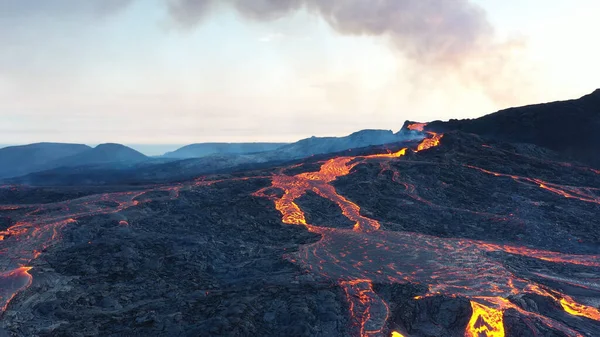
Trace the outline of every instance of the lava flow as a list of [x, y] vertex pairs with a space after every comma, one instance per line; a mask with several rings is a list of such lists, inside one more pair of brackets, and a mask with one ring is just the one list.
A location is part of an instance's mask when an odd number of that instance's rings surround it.
[[512, 179], [517, 182], [532, 185], [569, 199], [577, 199], [581, 201], [598, 204], [600, 205], [600, 197], [594, 194], [594, 190], [598, 193], [599, 189], [587, 187], [578, 187], [561, 185], [544, 181], [540, 179], [500, 173], [469, 165], [465, 165], [466, 167], [474, 169], [489, 175], [492, 175], [498, 177], [507, 177]]
[[0, 273], [0, 312], [3, 312], [6, 308], [11, 299], [20, 291], [28, 287], [31, 283], [32, 278], [28, 271], [32, 268], [28, 267], [20, 267], [13, 270], [6, 272]]
[[[177, 198], [181, 190], [199, 186], [208, 186], [225, 180], [212, 180], [208, 181], [201, 178], [186, 184], [154, 187], [144, 190], [129, 192], [108, 193], [88, 196], [77, 199], [48, 204], [28, 205], [0, 205], [0, 210], [21, 210], [28, 211], [18, 222], [0, 233], [0, 315], [5, 310], [12, 298], [19, 292], [24, 290], [31, 284], [32, 276], [28, 273], [33, 260], [39, 257], [41, 253], [60, 240], [61, 236], [61, 230], [66, 226], [77, 222], [80, 218], [90, 216], [117, 213], [129, 208], [140, 204], [138, 198], [146, 193], [155, 191], [168, 192], [170, 199]], [[129, 226], [128, 220], [119, 220], [119, 226]], [[245, 180], [250, 178], [233, 178], [227, 180]], [[266, 178], [258, 176], [253, 178]]]
[[478, 337], [482, 336], [493, 337], [501, 337], [505, 335], [503, 320], [503, 311], [491, 308], [471, 300], [471, 305], [473, 313], [468, 325], [465, 335], [468, 337]]
[[[359, 206], [337, 193], [331, 183], [339, 177], [348, 175], [355, 166], [368, 160], [389, 160], [406, 155], [407, 148], [392, 154], [335, 158], [325, 161], [318, 172], [303, 173], [293, 176], [277, 174], [272, 177], [272, 187], [285, 191], [281, 197], [266, 194], [267, 188], [258, 191], [254, 194], [272, 199], [285, 224], [305, 226], [309, 231], [323, 235], [321, 240], [313, 244], [302, 246], [298, 252], [287, 256], [290, 260], [327, 279], [336, 281], [346, 293], [356, 336], [402, 336], [398, 331], [385, 331], [389, 312], [387, 304], [373, 291], [373, 283], [414, 283], [427, 285], [429, 290], [425, 296], [438, 295], [459, 296], [471, 299], [472, 317], [465, 331], [465, 336], [505, 337], [503, 315], [505, 310], [513, 309], [569, 336], [581, 336], [574, 328], [540, 314], [528, 312], [507, 300], [508, 296], [529, 293], [542, 294], [560, 304], [567, 313], [600, 321], [596, 308], [577, 303], [571, 298], [556, 291], [540, 292], [541, 286], [529, 280], [517, 277], [496, 258], [490, 257], [489, 252], [501, 252], [526, 256], [552, 262], [596, 267], [600, 266], [600, 256], [573, 255], [514, 246], [493, 244], [476, 240], [458, 239], [445, 239], [416, 233], [383, 231], [378, 221], [361, 215]], [[304, 212], [294, 201], [309, 191], [313, 192], [337, 204], [345, 217], [356, 223], [352, 230], [320, 227], [307, 223]], [[443, 135], [430, 132], [429, 137], [421, 142], [415, 152], [421, 151], [438, 145]], [[426, 124], [418, 124], [407, 127], [412, 130], [423, 131]]]
[[425, 131], [425, 126], [426, 128], [427, 123], [416, 123], [406, 126], [410, 130], [424, 132], [431, 136], [429, 138], [425, 138], [418, 146], [416, 152], [422, 151], [439, 145], [442, 138], [444, 134], [441, 134], [429, 131]]

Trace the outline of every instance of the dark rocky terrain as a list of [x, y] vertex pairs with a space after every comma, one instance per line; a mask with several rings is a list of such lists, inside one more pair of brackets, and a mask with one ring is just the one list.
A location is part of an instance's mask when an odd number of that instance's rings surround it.
[[39, 187], [5, 186], [0, 189], [0, 301], [8, 303], [0, 321], [0, 332], [12, 336], [423, 336], [600, 336], [600, 232], [597, 227], [600, 210], [600, 171], [572, 159], [572, 153], [523, 141], [510, 141], [450, 129], [435, 143], [402, 142], [320, 156], [285, 164], [250, 167], [239, 172], [225, 172], [177, 182], [155, 184], [73, 187]]
[[526, 106], [507, 109], [472, 120], [451, 120], [447, 122], [436, 121], [428, 124], [427, 128], [434, 131], [443, 132], [454, 130], [477, 134], [489, 138], [514, 143], [526, 143], [533, 144], [553, 150], [570, 159], [586, 163], [600, 169], [600, 158], [599, 154], [600, 142], [600, 88], [592, 93], [578, 99]]

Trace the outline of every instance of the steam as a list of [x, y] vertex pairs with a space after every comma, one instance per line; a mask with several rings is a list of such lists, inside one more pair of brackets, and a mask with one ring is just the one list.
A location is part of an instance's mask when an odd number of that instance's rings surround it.
[[171, 0], [168, 4], [169, 13], [181, 27], [188, 28], [195, 26], [214, 5], [215, 1], [211, 0]]
[[90, 0], [82, 1], [60, 0], [4, 0], [0, 2], [0, 19], [7, 18], [34, 16], [38, 15], [44, 17], [59, 17], [71, 15], [75, 15], [84, 16], [88, 15], [101, 18], [115, 13], [129, 6], [135, 0]]
[[[486, 47], [486, 42], [493, 38], [493, 29], [487, 19], [483, 9], [467, 0], [225, 0], [246, 17], [260, 21], [276, 19], [303, 8], [322, 17], [327, 23], [339, 33], [347, 35], [369, 35], [389, 37], [393, 45], [406, 56], [411, 59], [426, 63], [455, 63], [471, 54], [477, 53]], [[169, 4], [170, 11], [176, 21], [186, 26], [197, 23], [216, 0], [171, 0]]]
[[[441, 77], [457, 79], [467, 86], [475, 85], [483, 88], [491, 99], [504, 101], [514, 96], [512, 92], [515, 82], [524, 82], [513, 77], [519, 67], [515, 63], [513, 53], [523, 47], [522, 43], [511, 41], [497, 42], [494, 30], [482, 8], [468, 0], [220, 0], [170, 0], [169, 8], [173, 18], [181, 26], [192, 27], [200, 21], [216, 3], [232, 6], [246, 18], [259, 21], [267, 21], [277, 19], [301, 9], [306, 10], [319, 16], [340, 34], [353, 36], [370, 35], [388, 38], [391, 44], [403, 57], [414, 65], [415, 74], [404, 74], [416, 78], [417, 82], [430, 82]], [[429, 79], [423, 80], [427, 75]]]

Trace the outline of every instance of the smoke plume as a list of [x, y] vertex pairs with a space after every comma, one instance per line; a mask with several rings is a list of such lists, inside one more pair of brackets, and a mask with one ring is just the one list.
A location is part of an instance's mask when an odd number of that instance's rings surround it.
[[113, 14], [130, 5], [135, 0], [90, 0], [82, 1], [60, 0], [2, 0], [0, 3], [0, 19], [5, 18], [16, 18], [41, 16], [44, 17], [56, 17], [61, 18], [65, 16], [94, 17], [104, 17]]
[[[427, 63], [455, 63], [469, 55], [480, 52], [493, 36], [493, 30], [483, 9], [467, 0], [225, 0], [246, 17], [257, 20], [269, 20], [279, 18], [293, 11], [304, 8], [319, 15], [333, 28], [339, 33], [347, 35], [372, 35], [389, 37], [394, 46], [408, 58]], [[169, 4], [170, 11], [175, 20], [185, 26], [189, 26], [198, 22], [216, 0], [171, 0]]]
[[357, 36], [364, 35], [381, 36], [389, 39], [393, 47], [406, 59], [413, 63], [415, 74], [407, 74], [416, 78], [427, 76], [457, 79], [467, 86], [481, 86], [492, 99], [503, 100], [512, 95], [512, 89], [516, 70], [512, 53], [521, 48], [522, 44], [510, 42], [498, 42], [493, 29], [483, 9], [469, 0], [220, 0], [170, 0], [169, 7], [173, 17], [181, 26], [190, 27], [197, 23], [213, 5], [223, 4], [232, 6], [247, 18], [259, 21], [266, 21], [280, 18], [297, 10], [304, 9], [319, 16], [340, 34]]
[[169, 13], [181, 27], [189, 28], [194, 26], [200, 22], [200, 21], [213, 5], [216, 2], [212, 0], [171, 0], [168, 4]]

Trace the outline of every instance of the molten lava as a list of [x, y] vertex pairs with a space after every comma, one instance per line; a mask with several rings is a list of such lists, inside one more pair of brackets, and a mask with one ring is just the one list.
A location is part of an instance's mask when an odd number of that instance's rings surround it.
[[535, 178], [524, 177], [516, 175], [511, 175], [492, 171], [469, 165], [464, 166], [470, 168], [477, 170], [486, 174], [498, 177], [505, 177], [510, 178], [517, 182], [532, 185], [566, 198], [575, 199], [586, 202], [598, 204], [600, 205], [600, 197], [593, 193], [599, 189], [587, 187], [566, 186], [548, 182]]
[[[324, 162], [319, 171], [299, 174], [295, 176], [273, 175], [271, 186], [285, 191], [281, 198], [266, 195], [266, 187], [254, 194], [272, 199], [285, 224], [305, 226], [310, 231], [322, 234], [320, 242], [301, 247], [299, 252], [287, 256], [291, 261], [299, 263], [307, 269], [328, 279], [338, 280], [347, 297], [356, 336], [383, 336], [389, 312], [387, 306], [372, 289], [372, 283], [415, 283], [426, 284], [430, 287], [427, 296], [435, 294], [466, 297], [470, 299], [473, 313], [465, 332], [466, 336], [504, 337], [503, 312], [508, 309], [514, 309], [570, 336], [579, 336], [572, 328], [546, 317], [523, 310], [505, 299], [512, 295], [531, 292], [537, 285], [529, 280], [518, 278], [498, 261], [489, 256], [487, 252], [500, 252], [527, 256], [551, 262], [576, 264], [588, 266], [599, 266], [600, 257], [567, 254], [506, 245], [498, 245], [475, 240], [457, 239], [445, 239], [421, 234], [383, 231], [378, 221], [361, 215], [359, 206], [339, 194], [330, 183], [339, 177], [349, 174], [354, 167], [368, 160], [391, 160], [407, 153], [405, 148], [398, 153], [357, 157], [339, 157]], [[346, 217], [356, 223], [352, 230], [319, 227], [307, 223], [303, 210], [294, 202], [308, 191], [312, 191], [338, 205]], [[594, 309], [571, 301], [569, 305], [562, 305], [566, 312], [596, 319]], [[422, 141], [417, 148], [417, 152], [439, 145], [442, 134], [429, 133], [430, 137]], [[425, 124], [409, 125], [409, 129], [420, 131], [424, 129]], [[403, 184], [408, 194], [415, 190], [408, 184]], [[570, 301], [566, 295], [561, 295], [556, 301]], [[401, 336], [397, 331], [389, 332], [394, 336]], [[394, 174], [392, 179], [397, 182], [398, 175]]]
[[20, 267], [13, 270], [6, 272], [0, 273], [0, 313], [4, 311], [12, 298], [20, 291], [24, 290], [30, 285], [32, 280], [32, 276], [28, 273], [31, 268], [29, 267]]
[[471, 301], [472, 312], [472, 316], [468, 324], [465, 334], [466, 337], [478, 337], [482, 336], [491, 337], [504, 337], [505, 335], [503, 320], [503, 311], [491, 308], [473, 301]]
[[409, 125], [406, 127], [410, 130], [422, 132], [424, 132], [424, 128], [426, 127], [427, 123], [414, 123]]
[[443, 136], [443, 134], [438, 134], [433, 132], [429, 132], [427, 133], [431, 135], [431, 138], [426, 138], [423, 142], [418, 145], [417, 152], [423, 151], [439, 145], [441, 140]]
[[387, 305], [374, 291], [370, 280], [354, 280], [352, 281], [342, 281], [340, 284], [344, 290], [348, 301], [350, 305], [349, 309], [351, 316], [355, 321], [353, 322], [358, 328], [360, 336], [374, 336], [381, 335], [386, 322], [389, 309]]
[[430, 137], [423, 140], [418, 146], [416, 152], [420, 152], [439, 145], [442, 138], [444, 134], [441, 134], [429, 131], [425, 131], [425, 127], [427, 126], [427, 123], [414, 123], [407, 126], [408, 129], [414, 131], [423, 132], [429, 135]]

